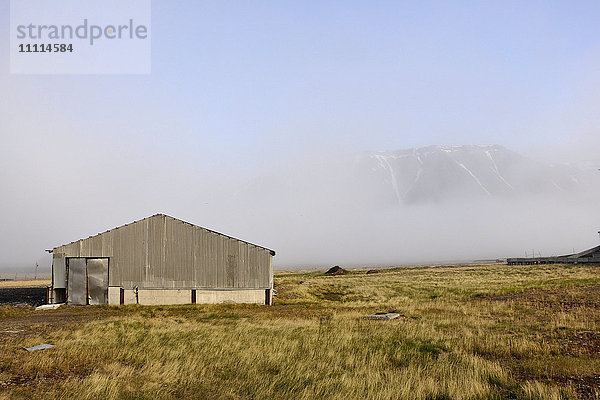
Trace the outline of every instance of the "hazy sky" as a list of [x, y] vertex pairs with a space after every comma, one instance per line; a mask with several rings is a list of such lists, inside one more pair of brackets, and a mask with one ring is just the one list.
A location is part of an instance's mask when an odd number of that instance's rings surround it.
[[[40, 251], [159, 211], [233, 234], [256, 234], [247, 240], [274, 247], [285, 230], [273, 235], [259, 233], [268, 230], [268, 209], [262, 220], [255, 209], [212, 207], [217, 198], [238, 192], [243, 182], [282, 168], [290, 161], [309, 156], [442, 144], [498, 143], [528, 155], [557, 154], [563, 157], [593, 158], [597, 155], [600, 120], [600, 1], [565, 2], [533, 1], [463, 2], [336, 1], [302, 2], [152, 1], [152, 73], [148, 75], [10, 75], [9, 70], [9, 0], [0, 0], [0, 89], [0, 192], [0, 267], [27, 267], [40, 258]], [[247, 214], [267, 225], [258, 229], [248, 226]], [[283, 251], [285, 263], [303, 262], [302, 257], [287, 256]], [[237, 214], [237, 222], [227, 216]]]

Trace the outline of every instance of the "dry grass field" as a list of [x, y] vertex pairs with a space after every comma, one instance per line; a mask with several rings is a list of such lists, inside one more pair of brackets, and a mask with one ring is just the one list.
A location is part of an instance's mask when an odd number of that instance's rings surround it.
[[43, 279], [36, 280], [16, 280], [0, 281], [0, 288], [9, 288], [30, 287], [44, 287], [50, 285], [52, 281]]
[[[22, 307], [0, 307], [0, 399], [38, 398], [79, 399], [252, 399], [256, 398], [293, 399], [595, 399], [600, 394], [600, 267], [580, 266], [524, 266], [482, 265], [478, 266], [393, 269], [367, 276], [363, 270], [340, 276], [324, 276], [318, 273], [287, 273], [276, 275], [277, 295], [274, 306], [229, 305], [64, 307], [44, 312]], [[361, 318], [366, 314], [392, 310], [402, 315], [398, 320], [372, 321]], [[29, 353], [20, 348], [41, 343], [54, 344], [52, 349]]]

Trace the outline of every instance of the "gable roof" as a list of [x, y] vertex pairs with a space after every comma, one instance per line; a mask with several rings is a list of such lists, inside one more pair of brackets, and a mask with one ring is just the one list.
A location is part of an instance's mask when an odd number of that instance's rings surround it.
[[182, 220], [162, 213], [158, 213], [151, 216], [138, 220], [112, 228], [106, 231], [88, 237], [73, 241], [69, 243], [54, 247], [54, 249], [60, 247], [65, 246], [95, 237], [117, 229], [134, 224], [153, 218], [158, 217], [164, 217], [173, 220], [195, 227], [199, 228], [204, 230], [224, 237], [242, 242], [265, 250], [269, 251], [272, 256], [275, 256], [276, 252], [274, 250], [246, 241], [237, 238], [209, 229], [196, 225]]

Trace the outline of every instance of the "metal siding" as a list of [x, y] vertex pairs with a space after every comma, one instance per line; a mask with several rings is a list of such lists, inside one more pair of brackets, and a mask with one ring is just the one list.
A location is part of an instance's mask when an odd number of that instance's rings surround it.
[[108, 304], [108, 259], [104, 258], [105, 259], [87, 259], [87, 277], [89, 301], [89, 305]]
[[193, 226], [188, 224], [168, 217], [166, 221], [167, 228], [165, 262], [165, 275], [169, 281], [165, 284], [169, 287], [178, 288], [192, 287], [195, 284], [194, 273], [194, 237]]
[[186, 223], [186, 231], [185, 250], [186, 260], [185, 267], [186, 271], [185, 276], [185, 287], [194, 287], [196, 282], [195, 259], [195, 233], [194, 226], [190, 225]]
[[118, 238], [115, 243], [115, 256], [116, 260], [119, 265], [119, 270], [123, 284], [130, 286], [134, 285], [135, 280], [132, 274], [132, 270], [133, 254], [130, 250], [130, 244], [131, 236], [128, 231], [128, 226], [124, 226], [116, 230], [115, 233]]
[[110, 261], [109, 274], [109, 286], [118, 286], [117, 284], [113, 284], [110, 282], [117, 282], [116, 274], [113, 274], [118, 271], [118, 265], [114, 256], [114, 245], [115, 231], [113, 230], [100, 235], [103, 237], [103, 257], [109, 257]]
[[250, 259], [250, 246], [246, 245], [242, 243], [241, 252], [243, 260], [245, 271], [245, 281], [249, 287], [257, 287], [255, 280], [255, 275], [253, 272], [252, 265]]
[[207, 243], [206, 248], [207, 255], [206, 256], [207, 262], [207, 266], [209, 273], [210, 278], [209, 282], [208, 287], [213, 288], [219, 287], [219, 279], [218, 266], [216, 260], [216, 256], [218, 253], [218, 236], [214, 233], [205, 231]]
[[163, 231], [163, 258], [162, 273], [163, 283], [166, 288], [166, 283], [174, 281], [175, 277], [173, 267], [172, 269], [173, 258], [171, 249], [173, 238], [172, 224], [171, 224], [166, 219]]
[[135, 233], [130, 224], [120, 229], [121, 235], [119, 244], [120, 248], [120, 252], [119, 257], [122, 257], [123, 263], [122, 261], [121, 271], [124, 282], [130, 282], [129, 285], [134, 286], [139, 285], [143, 283], [136, 272], [135, 268], [136, 254], [134, 250], [135, 246]]
[[160, 218], [160, 239], [161, 243], [160, 252], [160, 267], [159, 278], [158, 280], [161, 287], [166, 287], [166, 283], [165, 283], [168, 278], [166, 272], [166, 257], [167, 237], [167, 233], [166, 218]]
[[132, 250], [134, 254], [134, 262], [133, 264], [135, 280], [143, 284], [138, 286], [145, 286], [146, 278], [147, 254], [146, 241], [147, 243], [147, 225], [145, 220], [136, 224], [132, 224], [132, 233], [134, 236], [134, 241]]
[[82, 257], [96, 257], [102, 254], [102, 236], [95, 236], [80, 241], [80, 246], [81, 250], [79, 256]]
[[144, 222], [143, 238], [143, 254], [144, 260], [143, 269], [142, 274], [143, 272], [143, 278], [144, 282], [152, 281], [151, 276], [150, 266], [149, 257], [150, 259], [149, 252], [149, 236], [150, 238], [149, 229], [149, 221], [147, 218]]
[[86, 258], [68, 258], [68, 274], [67, 283], [68, 287], [67, 292], [67, 304], [85, 305], [87, 303], [86, 282]]
[[255, 285], [259, 287], [266, 287], [264, 280], [259, 272], [261, 268], [261, 249], [255, 246], [252, 246], [253, 256], [252, 264], [252, 268], [253, 274], [255, 278]]
[[196, 281], [195, 258], [195, 231], [194, 226], [187, 223], [185, 223], [185, 262], [184, 287], [189, 288], [195, 286]]
[[217, 235], [217, 239], [218, 249], [215, 255], [215, 259], [218, 277], [218, 287], [227, 287], [227, 280], [225, 264], [226, 262], [226, 238], [221, 236]]
[[194, 283], [194, 287], [206, 287], [207, 281], [207, 270], [205, 260], [205, 252], [206, 254], [204, 243], [205, 243], [204, 236], [202, 229], [198, 227], [193, 227], [193, 253]]
[[147, 282], [151, 282], [156, 283], [158, 287], [163, 287], [163, 277], [162, 273], [163, 267], [163, 239], [164, 219], [160, 218], [150, 218], [148, 226], [149, 231], [148, 234], [148, 248], [149, 272], [147, 276]]
[[97, 237], [90, 238], [91, 246], [90, 244], [91, 252], [91, 257], [95, 254], [102, 254], [103, 252], [103, 246], [102, 237], [100, 236], [95, 236]]
[[250, 259], [249, 259], [251, 275], [252, 277], [252, 282], [257, 286], [255, 287], [260, 287], [259, 277], [256, 273], [258, 262], [257, 252], [257, 248], [254, 246], [249, 246], [249, 253]]
[[67, 245], [62, 246], [56, 249], [57, 250], [53, 253], [61, 253], [66, 257], [79, 257], [80, 255], [80, 250], [79, 252], [80, 244], [81, 240]]
[[221, 240], [219, 236], [211, 233], [211, 245], [209, 249], [209, 261], [211, 269], [214, 271], [214, 287], [222, 287], [223, 285], [222, 279], [223, 271], [221, 271], [219, 262], [218, 258], [219, 252], [223, 250], [219, 248]]
[[215, 287], [224, 287], [224, 272], [221, 267], [219, 256], [223, 252], [222, 239], [217, 235], [213, 235], [212, 238], [213, 242], [210, 250], [211, 252], [209, 256], [210, 258], [210, 262], [215, 271], [216, 279]]
[[82, 257], [88, 257], [90, 253], [92, 252], [88, 250], [90, 241], [89, 237], [88, 239], [83, 240], [79, 241], [79, 256]]
[[249, 279], [248, 270], [248, 266], [245, 255], [245, 250], [246, 246], [241, 241], [237, 241], [238, 262], [239, 268], [239, 278], [238, 287], [243, 287], [247, 284]]
[[269, 251], [264, 249], [260, 249], [260, 251], [262, 258], [260, 265], [260, 270], [263, 271], [260, 275], [263, 280], [263, 287], [267, 287], [272, 288], [272, 269], [271, 265], [272, 257]]
[[268, 272], [269, 278], [269, 287], [272, 288], [274, 287], [273, 277], [274, 273], [273, 268], [273, 257], [270, 251], [268, 255], [269, 267], [269, 274]]
[[111, 273], [111, 286], [144, 286], [144, 269], [146, 260], [144, 238], [145, 240], [145, 223], [138, 222], [114, 229], [113, 250], [113, 256], [111, 260], [111, 270], [115, 269], [114, 274]]
[[136, 283], [138, 287], [145, 287], [144, 273], [145, 259], [145, 246], [144, 242], [145, 234], [143, 229], [145, 224], [134, 224], [136, 225], [131, 225], [128, 234], [132, 236], [127, 239], [127, 248], [131, 255], [129, 268], [130, 280]]
[[60, 258], [56, 257], [57, 258], [53, 258], [52, 271], [53, 277], [52, 275], [53, 288], [57, 288], [62, 289], [66, 288], [66, 265], [65, 258], [61, 257]]
[[102, 239], [102, 256], [105, 257], [112, 257], [113, 253], [113, 242], [112, 244], [113, 237], [113, 233], [114, 232], [110, 231], [103, 234], [99, 235]]
[[194, 281], [193, 242], [193, 227], [186, 223], [180, 223], [181, 232], [180, 233], [181, 240], [180, 247], [180, 267], [179, 272], [180, 274], [179, 279], [181, 287], [190, 287], [194, 286], [195, 280]]
[[239, 246], [237, 241], [233, 239], [228, 239], [227, 242], [228, 247], [227, 258], [227, 263], [226, 267], [227, 271], [227, 287], [240, 287], [240, 283], [244, 284], [243, 283], [241, 276], [240, 266], [239, 261]]
[[[192, 273], [191, 280], [192, 278], [191, 284], [187, 287], [195, 287], [195, 284], [198, 280], [198, 272], [196, 254], [196, 235], [197, 231], [195, 226], [191, 226], [191, 242], [189, 250], [191, 254], [191, 265]], [[192, 293], [194, 299], [193, 303], [195, 303], [195, 290]]]
[[175, 258], [176, 262], [173, 266], [174, 268], [174, 287], [181, 287], [183, 282], [185, 279], [185, 230], [183, 224], [173, 221], [169, 221], [173, 224], [172, 249], [172, 254]]
[[166, 236], [164, 237], [165, 241], [165, 246], [164, 250], [165, 252], [164, 259], [165, 263], [163, 267], [163, 277], [165, 278], [167, 287], [174, 287], [174, 282], [177, 278], [176, 267], [178, 263], [177, 239], [175, 227], [171, 220], [165, 220], [165, 228]]
[[112, 233], [113, 256], [111, 260], [111, 267], [109, 283], [110, 286], [123, 286], [123, 275], [122, 271], [124, 264], [122, 257], [122, 251], [120, 243], [121, 241], [121, 229], [116, 228]]

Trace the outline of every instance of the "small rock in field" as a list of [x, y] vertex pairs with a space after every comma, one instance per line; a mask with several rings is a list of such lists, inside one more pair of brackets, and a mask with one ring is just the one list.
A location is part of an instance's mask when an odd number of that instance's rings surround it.
[[335, 266], [331, 268], [324, 274], [331, 275], [342, 275], [347, 273], [348, 272], [344, 269], [338, 266]]
[[375, 314], [371, 314], [364, 317], [365, 319], [380, 320], [387, 320], [396, 319], [403, 316], [397, 313], [373, 313]]

